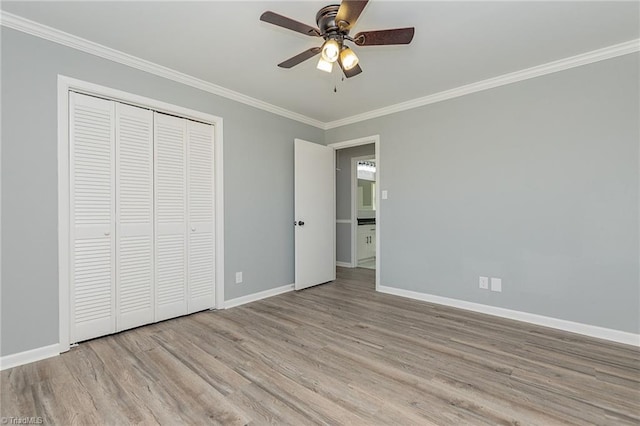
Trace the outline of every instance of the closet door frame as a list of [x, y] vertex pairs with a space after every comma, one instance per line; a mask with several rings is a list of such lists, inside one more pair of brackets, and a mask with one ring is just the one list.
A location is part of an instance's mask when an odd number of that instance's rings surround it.
[[124, 103], [213, 125], [214, 129], [214, 207], [215, 227], [214, 254], [215, 252], [214, 278], [215, 298], [214, 309], [224, 309], [224, 220], [223, 165], [223, 118], [160, 101], [61, 75], [58, 75], [58, 220], [59, 305], [59, 353], [69, 351], [70, 343], [70, 284], [71, 280], [70, 261], [70, 165], [69, 108], [70, 92], [76, 92]]

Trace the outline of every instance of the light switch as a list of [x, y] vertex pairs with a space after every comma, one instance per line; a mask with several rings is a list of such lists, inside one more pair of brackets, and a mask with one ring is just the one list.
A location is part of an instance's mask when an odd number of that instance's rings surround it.
[[383, 200], [389, 199], [388, 198], [388, 191], [386, 190], [382, 190], [381, 196]]

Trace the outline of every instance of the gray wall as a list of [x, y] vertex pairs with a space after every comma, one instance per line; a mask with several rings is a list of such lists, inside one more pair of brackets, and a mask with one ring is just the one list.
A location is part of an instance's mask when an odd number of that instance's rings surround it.
[[[327, 143], [380, 134], [383, 190], [389, 190], [389, 200], [381, 200], [381, 285], [410, 290], [636, 333], [640, 332], [639, 221], [639, 54], [632, 54], [327, 131]], [[478, 289], [478, 276], [502, 277], [503, 292], [497, 293]]]
[[336, 258], [337, 262], [351, 263], [351, 223], [336, 223]]
[[[1, 356], [58, 343], [57, 160], [57, 75], [61, 74], [219, 116], [224, 119], [225, 251], [225, 298], [229, 299], [288, 284], [294, 282], [293, 243], [293, 138], [322, 142], [324, 138], [322, 130], [309, 126], [171, 81], [3, 27], [1, 32], [2, 112], [2, 176], [2, 221]], [[234, 284], [234, 271], [243, 271], [244, 284]]]
[[[1, 350], [2, 356], [58, 343], [57, 162], [56, 86], [58, 73], [223, 117], [225, 146], [225, 297], [231, 299], [293, 282], [293, 138], [331, 142], [381, 134], [383, 189], [389, 190], [383, 213], [381, 284], [637, 333], [639, 329], [639, 203], [638, 54], [634, 54], [324, 132], [309, 126], [3, 27], [1, 31], [2, 112], [1, 207], [2, 227]], [[477, 289], [478, 275], [503, 277], [503, 293], [493, 293]], [[245, 284], [233, 284], [235, 271], [243, 271]]]
[[[375, 144], [364, 145], [337, 150], [336, 190], [336, 219], [341, 220], [347, 220], [351, 219], [351, 166], [352, 158], [366, 156], [375, 154]], [[336, 229], [336, 256], [338, 262], [351, 263], [351, 224], [337, 224]]]

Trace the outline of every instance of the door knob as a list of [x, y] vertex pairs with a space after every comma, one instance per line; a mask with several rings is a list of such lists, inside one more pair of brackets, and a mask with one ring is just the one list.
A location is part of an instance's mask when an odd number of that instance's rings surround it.
[[300, 226], [304, 226], [305, 222], [304, 224], [304, 221], [299, 221], [298, 224]]
[[110, 234], [110, 232], [109, 231], [105, 231], [104, 234], [105, 236], [109, 236]]
[[196, 230], [196, 228], [195, 227], [191, 227], [191, 229], [194, 233]]

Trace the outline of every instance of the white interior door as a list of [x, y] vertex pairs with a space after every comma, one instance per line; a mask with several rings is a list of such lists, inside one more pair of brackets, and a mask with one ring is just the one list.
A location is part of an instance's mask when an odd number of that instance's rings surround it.
[[214, 176], [213, 172], [214, 160], [214, 126], [187, 120], [188, 196], [188, 262], [188, 312], [190, 313], [214, 307], [214, 212]]
[[294, 174], [295, 184], [294, 196], [295, 222], [295, 289], [299, 290], [315, 285], [335, 280], [335, 150], [329, 147], [297, 139], [295, 139], [295, 170]]
[[76, 342], [115, 332], [116, 319], [115, 308], [115, 201], [115, 158], [114, 127], [115, 106], [113, 102], [71, 92], [70, 97], [70, 266], [71, 277], [70, 305], [70, 342]]
[[147, 109], [116, 103], [116, 243], [116, 285], [117, 331], [123, 330], [153, 322], [154, 317], [153, 219], [153, 112]]
[[187, 314], [187, 241], [186, 237], [187, 221], [187, 200], [186, 181], [187, 175], [186, 152], [186, 120], [160, 113], [154, 113], [155, 185], [155, 240], [156, 316], [155, 320], [158, 321]]

